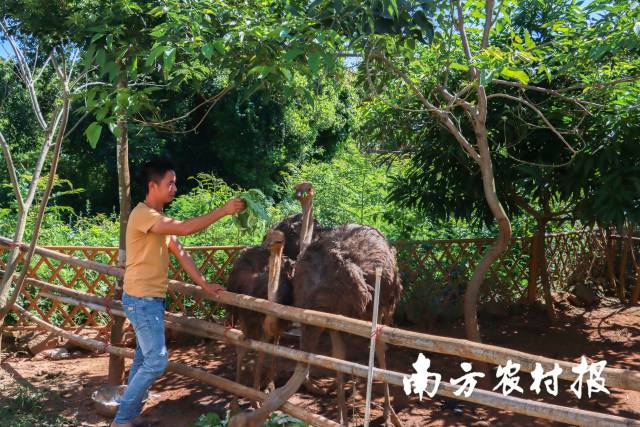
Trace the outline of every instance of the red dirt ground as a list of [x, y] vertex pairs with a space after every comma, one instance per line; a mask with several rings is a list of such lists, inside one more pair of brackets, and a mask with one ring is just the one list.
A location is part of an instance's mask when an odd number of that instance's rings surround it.
[[[590, 310], [574, 307], [563, 301], [558, 302], [559, 320], [551, 325], [544, 313], [535, 311], [502, 319], [480, 318], [484, 342], [540, 355], [577, 362], [582, 354], [593, 360], [607, 360], [607, 366], [640, 371], [640, 306], [623, 306], [611, 299], [604, 299], [598, 308]], [[80, 426], [107, 426], [110, 421], [95, 414], [90, 396], [93, 391], [106, 380], [108, 356], [74, 352], [71, 358], [59, 361], [35, 360], [10, 345], [0, 363], [0, 405], [6, 404], [18, 384], [51, 392], [43, 408], [73, 420]], [[561, 426], [555, 423], [444, 398], [418, 400], [417, 396], [406, 397], [400, 387], [392, 387], [394, 406], [406, 426]], [[223, 417], [232, 397], [220, 390], [174, 374], [167, 374], [153, 386], [151, 396], [143, 412], [143, 420], [155, 426], [189, 426], [203, 413], [216, 412]], [[569, 390], [570, 382], [561, 381], [558, 396], [554, 398], [544, 390], [536, 400], [636, 419], [640, 419], [640, 392], [610, 389], [611, 394], [597, 393], [590, 399], [584, 395], [580, 401]], [[234, 379], [235, 359], [233, 350], [221, 343], [200, 341], [191, 346], [170, 345], [172, 360], [205, 367], [215, 374]], [[311, 374], [330, 392], [329, 396], [320, 398], [301, 392], [292, 398], [292, 402], [334, 419], [336, 415], [335, 392], [331, 387], [332, 372], [314, 369]], [[361, 425], [364, 411], [365, 380], [359, 379], [356, 384], [350, 377], [347, 387], [347, 399], [354, 414], [353, 425]], [[407, 373], [413, 372], [411, 365], [417, 358], [419, 351], [391, 347], [388, 356], [389, 369]], [[442, 374], [444, 380], [461, 376], [460, 359], [432, 354], [424, 354], [432, 359], [432, 370]], [[366, 364], [368, 353], [366, 341], [355, 337], [347, 346], [350, 350], [349, 359]], [[373, 426], [381, 424], [382, 387], [378, 383], [374, 388]], [[428, 331], [435, 334], [463, 338], [464, 332], [460, 325]], [[284, 383], [293, 368], [293, 364], [280, 361], [277, 385]], [[526, 391], [530, 384], [530, 376], [523, 372], [520, 384]], [[285, 344], [296, 345], [296, 339], [287, 339]], [[533, 399], [533, 392], [524, 395]]]

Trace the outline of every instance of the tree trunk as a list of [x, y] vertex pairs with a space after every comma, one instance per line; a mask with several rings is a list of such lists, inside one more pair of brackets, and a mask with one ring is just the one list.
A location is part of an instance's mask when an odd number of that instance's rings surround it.
[[527, 305], [532, 305], [536, 301], [538, 288], [537, 283], [540, 269], [539, 264], [540, 251], [539, 250], [540, 242], [539, 229], [538, 229], [531, 240], [528, 283], [526, 301]]
[[612, 236], [610, 228], [606, 228], [603, 234], [603, 238], [605, 241], [605, 252], [607, 264], [607, 275], [611, 286], [613, 290], [615, 290], [619, 298], [624, 302], [624, 295], [620, 294], [620, 289], [617, 284], [614, 265], [615, 263], [615, 249]]
[[631, 304], [633, 305], [637, 304], [640, 297], [640, 266], [636, 257], [633, 245], [633, 241], [630, 249], [630, 253], [635, 275], [635, 284], [632, 292], [631, 299]]
[[465, 327], [467, 339], [481, 343], [481, 339], [477, 317], [477, 307], [480, 290], [486, 272], [491, 265], [507, 248], [511, 237], [511, 223], [505, 211], [498, 198], [496, 190], [492, 162], [487, 138], [486, 121], [486, 94], [482, 85], [478, 86], [478, 98], [477, 116], [473, 122], [477, 145], [479, 150], [480, 158], [476, 160], [480, 168], [484, 193], [490, 209], [497, 223], [499, 231], [495, 241], [475, 269], [472, 277], [468, 284], [464, 300], [464, 307]]
[[623, 301], [626, 300], [626, 272], [630, 250], [631, 250], [633, 231], [629, 223], [627, 231], [627, 237], [624, 241], [623, 246], [619, 268], [619, 273], [618, 292], [622, 297]]
[[636, 267], [635, 272], [635, 285], [632, 294], [631, 300], [631, 304], [634, 305], [638, 304], [638, 302], [640, 298], [640, 268]]
[[[30, 210], [37, 191], [37, 183], [40, 178], [49, 150], [53, 144], [52, 141], [56, 135], [56, 131], [63, 113], [60, 109], [56, 109], [52, 115], [50, 125], [45, 130], [44, 141], [32, 175], [30, 186], [25, 199], [23, 200], [20, 190], [15, 168], [9, 147], [3, 135], [0, 132], [0, 143], [11, 183], [15, 194], [18, 207], [17, 223], [13, 241], [17, 244], [22, 243]], [[0, 310], [6, 307], [8, 295], [10, 290], [13, 276], [17, 267], [19, 249], [12, 247], [9, 253], [4, 274], [0, 283]], [[0, 324], [2, 324], [3, 316], [0, 320]]]
[[[129, 215], [131, 208], [130, 175], [128, 157], [128, 128], [126, 119], [124, 114], [119, 114], [117, 121], [118, 136], [117, 153], [117, 164], [119, 188], [120, 220], [118, 262], [119, 268], [124, 268], [126, 260], [126, 231]], [[109, 361], [108, 383], [114, 385], [122, 384], [124, 380], [124, 358], [116, 355], [112, 354]], [[111, 344], [118, 347], [121, 343], [123, 332], [124, 319], [120, 317], [113, 317], [110, 340]], [[113, 299], [120, 300], [122, 296], [122, 278], [116, 281]], [[127, 88], [127, 73], [121, 72], [120, 79], [118, 83], [118, 89], [122, 90]]]
[[[26, 254], [23, 260], [23, 266], [17, 279], [14, 291], [10, 298], [5, 299], [10, 286], [7, 286], [3, 291], [2, 299], [0, 299], [0, 326], [4, 325], [4, 319], [14, 304], [21, 292], [27, 275], [28, 275], [30, 263], [35, 251], [46, 209], [55, 180], [62, 143], [68, 120], [70, 103], [68, 88], [65, 81], [62, 115], [56, 137], [47, 184], [43, 193], [39, 208], [32, 232], [30, 245]], [[14, 275], [7, 270], [3, 276], [8, 279], [7, 285], [11, 283], [10, 278]], [[24, 220], [26, 221], [26, 211]]]
[[553, 300], [551, 292], [551, 285], [549, 277], [548, 266], [546, 255], [546, 242], [545, 238], [546, 232], [546, 220], [538, 221], [538, 228], [535, 236], [539, 239], [538, 251], [539, 251], [538, 255], [539, 261], [538, 265], [539, 269], [539, 276], [542, 282], [546, 311], [549, 318], [552, 322], [556, 319], [556, 315], [553, 304]]
[[[0, 310], [3, 310], [7, 303], [7, 299], [11, 286], [11, 282], [16, 270], [20, 250], [16, 247], [12, 247], [9, 251], [4, 274], [0, 283]], [[16, 230], [14, 234], [13, 242], [17, 244], [21, 243], [23, 239], [26, 226], [28, 207], [26, 210], [20, 209], [18, 213]]]

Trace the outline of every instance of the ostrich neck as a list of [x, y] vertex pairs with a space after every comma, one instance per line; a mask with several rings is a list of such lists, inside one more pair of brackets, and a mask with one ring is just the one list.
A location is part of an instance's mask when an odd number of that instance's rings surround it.
[[274, 302], [275, 300], [279, 285], [279, 279], [281, 267], [282, 255], [282, 245], [278, 248], [274, 248], [270, 250], [269, 264], [268, 277], [268, 300]]
[[302, 202], [302, 221], [300, 235], [300, 253], [311, 243], [313, 232], [313, 202], [310, 198], [310, 200]]

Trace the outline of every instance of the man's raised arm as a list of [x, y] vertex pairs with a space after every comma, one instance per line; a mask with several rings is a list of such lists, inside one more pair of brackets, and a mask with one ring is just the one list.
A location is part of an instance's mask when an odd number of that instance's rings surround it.
[[243, 210], [245, 205], [241, 199], [235, 198], [226, 202], [223, 206], [212, 211], [204, 215], [188, 219], [183, 221], [165, 217], [160, 218], [150, 229], [151, 232], [158, 234], [183, 236], [192, 234], [200, 231], [221, 218], [227, 215], [231, 215], [239, 212]]

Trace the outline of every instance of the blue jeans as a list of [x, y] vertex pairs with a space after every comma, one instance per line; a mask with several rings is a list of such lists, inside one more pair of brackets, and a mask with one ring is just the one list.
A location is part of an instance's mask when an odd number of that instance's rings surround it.
[[127, 423], [139, 415], [142, 409], [142, 401], [146, 397], [149, 388], [154, 381], [164, 373], [168, 363], [168, 357], [165, 340], [164, 327], [164, 298], [148, 297], [136, 297], [123, 293], [122, 302], [123, 308], [134, 329], [136, 337], [136, 349], [134, 359], [130, 369], [127, 388], [120, 401], [120, 405], [114, 421], [120, 424]]

